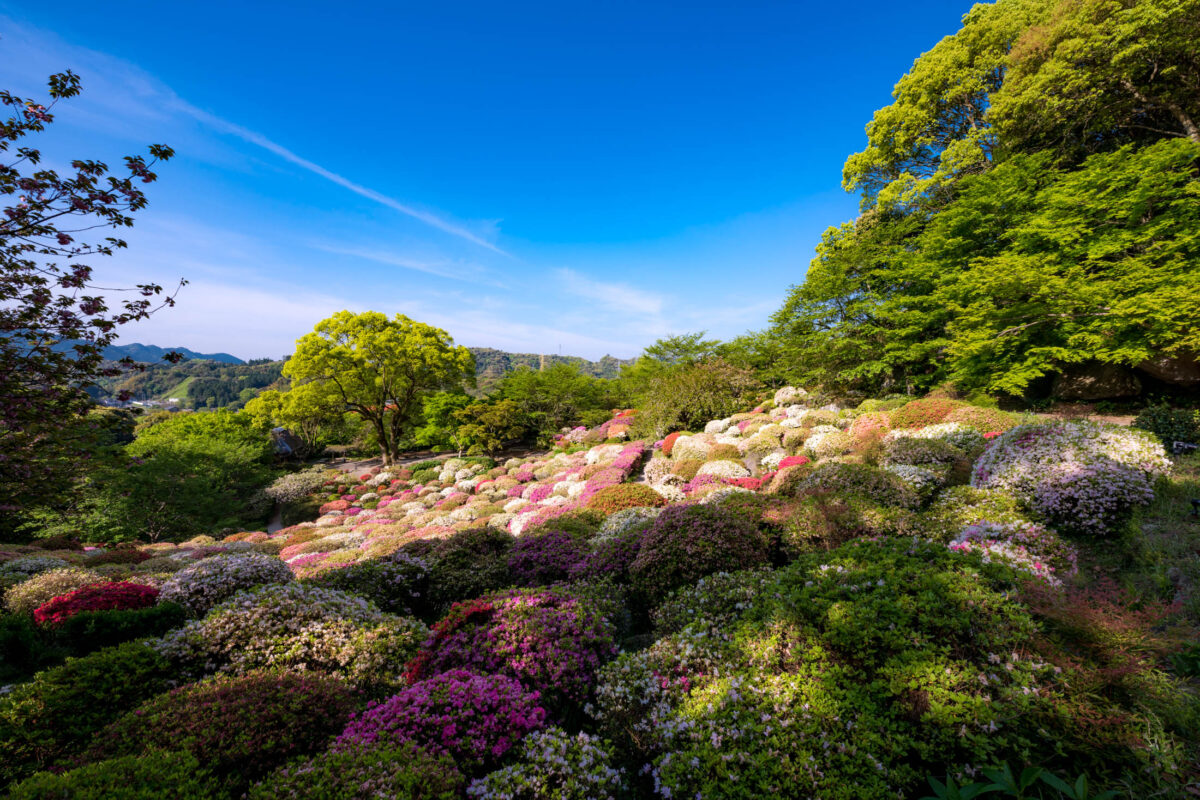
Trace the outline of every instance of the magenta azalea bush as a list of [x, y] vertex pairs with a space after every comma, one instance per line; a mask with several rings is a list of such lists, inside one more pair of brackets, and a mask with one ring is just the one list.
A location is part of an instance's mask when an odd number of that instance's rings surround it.
[[410, 680], [457, 668], [508, 675], [537, 690], [553, 705], [581, 704], [590, 699], [599, 667], [616, 655], [613, 626], [594, 605], [560, 590], [514, 590], [455, 605], [447, 616], [434, 626], [432, 636], [409, 670]]
[[420, 681], [381, 703], [372, 705], [349, 723], [333, 745], [334, 752], [378, 746], [412, 743], [433, 754], [450, 754], [463, 770], [477, 770], [494, 765], [526, 735], [543, 727], [547, 712], [539, 705], [540, 693], [527, 691], [517, 680], [501, 675], [486, 676], [457, 668]]

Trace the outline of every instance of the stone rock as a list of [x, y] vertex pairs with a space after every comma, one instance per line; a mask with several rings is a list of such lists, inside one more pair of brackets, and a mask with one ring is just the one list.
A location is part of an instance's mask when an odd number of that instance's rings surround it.
[[1175, 385], [1188, 386], [1195, 386], [1200, 385], [1200, 362], [1195, 354], [1189, 353], [1182, 353], [1172, 356], [1163, 356], [1137, 363], [1136, 368], [1161, 381]]
[[1051, 392], [1052, 396], [1058, 399], [1068, 401], [1090, 401], [1131, 397], [1140, 395], [1142, 387], [1141, 382], [1130, 368], [1120, 365], [1097, 362], [1067, 366], [1054, 380]]

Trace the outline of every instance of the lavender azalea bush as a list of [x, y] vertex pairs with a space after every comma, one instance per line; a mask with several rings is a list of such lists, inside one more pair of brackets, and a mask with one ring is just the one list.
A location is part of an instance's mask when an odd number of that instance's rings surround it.
[[1007, 490], [1055, 527], [1084, 534], [1105, 535], [1115, 531], [1133, 507], [1153, 499], [1153, 482], [1170, 471], [1170, 462], [1160, 442], [1145, 432], [1087, 421], [1075, 420], [1021, 425], [997, 437], [976, 463], [970, 484], [975, 487]]

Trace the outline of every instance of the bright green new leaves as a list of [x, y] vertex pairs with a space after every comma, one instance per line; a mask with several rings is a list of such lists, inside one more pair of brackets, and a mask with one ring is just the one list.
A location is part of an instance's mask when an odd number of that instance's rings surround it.
[[989, 116], [1009, 150], [1023, 151], [1046, 148], [1071, 158], [1124, 143], [1153, 141], [1164, 136], [1189, 138], [1200, 145], [1200, 0], [1069, 0], [1057, 4], [1045, 24], [1028, 28], [1013, 44], [1002, 91], [995, 95]]
[[352, 313], [344, 310], [317, 324], [315, 330], [298, 340], [295, 354], [284, 367], [284, 375], [301, 385], [316, 383], [346, 410], [360, 415], [375, 431], [385, 463], [390, 464], [397, 454], [404, 434], [418, 412], [427, 393], [473, 380], [474, 359], [465, 347], [457, 346], [445, 331], [398, 314], [392, 319], [379, 312]]
[[894, 104], [878, 110], [867, 127], [868, 147], [847, 159], [842, 177], [847, 191], [862, 191], [864, 210], [876, 204], [882, 209], [907, 208], [924, 199], [943, 204], [947, 190], [957, 178], [985, 170], [996, 142], [986, 118], [990, 97], [1002, 84], [1009, 45], [1031, 22], [1044, 13], [1045, 3], [1028, 0], [1001, 0], [993, 5], [977, 5], [964, 17], [963, 28], [920, 57], [893, 90]]
[[961, 198], [933, 222], [923, 238], [929, 271], [943, 275], [937, 295], [955, 315], [949, 327], [951, 376], [963, 384], [1017, 394], [1035, 377], [1056, 371], [1059, 364], [1092, 360], [1133, 365], [1150, 358], [1200, 348], [1200, 184], [1200, 147], [1185, 139], [1168, 139], [1138, 151], [1131, 146], [1089, 158], [1078, 170], [1059, 173], [1046, 170], [1047, 155], [1016, 158], [964, 184]]

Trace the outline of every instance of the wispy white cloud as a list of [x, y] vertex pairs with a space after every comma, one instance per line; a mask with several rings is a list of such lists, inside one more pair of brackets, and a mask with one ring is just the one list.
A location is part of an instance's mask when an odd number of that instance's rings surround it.
[[[234, 136], [262, 148], [303, 169], [319, 176], [365, 198], [413, 218], [446, 233], [503, 255], [510, 255], [491, 242], [465, 228], [429, 212], [404, 203], [353, 181], [300, 156], [263, 135], [191, 105], [172, 93], [172, 106], [214, 129]], [[494, 228], [495, 222], [489, 222], [489, 226]]]
[[557, 271], [565, 290], [569, 293], [593, 301], [613, 310], [653, 316], [661, 314], [664, 306], [664, 298], [656, 294], [622, 284], [597, 281], [582, 275], [570, 269], [563, 268]]
[[499, 285], [485, 277], [485, 269], [477, 265], [462, 265], [447, 261], [428, 261], [402, 256], [379, 250], [315, 243], [313, 247], [324, 252], [363, 259], [386, 265], [423, 272], [454, 280]]
[[90, 122], [130, 135], [140, 135], [148, 121], [155, 120], [161, 126], [172, 113], [184, 115], [213, 131], [235, 137], [358, 195], [452, 236], [505, 256], [510, 256], [490, 239], [499, 233], [496, 220], [481, 220], [478, 232], [436, 213], [402, 201], [352, 180], [298, 154], [268, 137], [196, 106], [179, 96], [171, 87], [139, 67], [107, 54], [68, 43], [53, 33], [26, 25], [0, 13], [0, 48], [6, 67], [13, 66], [13, 77], [20, 92], [33, 93], [44, 90], [46, 75], [63, 68], [63, 59], [87, 81], [86, 104], [74, 112]]

